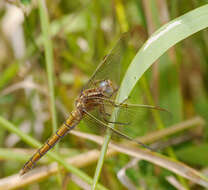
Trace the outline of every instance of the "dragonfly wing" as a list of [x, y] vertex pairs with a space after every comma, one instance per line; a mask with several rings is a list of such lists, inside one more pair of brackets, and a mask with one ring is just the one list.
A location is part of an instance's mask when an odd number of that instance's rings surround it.
[[[99, 81], [106, 80], [111, 80], [113, 87], [115, 90], [115, 92], [111, 98], [111, 100], [115, 99], [116, 95], [116, 89], [118, 89], [120, 85], [121, 79], [126, 69], [124, 68], [128, 66], [133, 55], [132, 53], [132, 49], [129, 48], [129, 44], [133, 41], [131, 41], [132, 33], [128, 32], [123, 34], [114, 47], [109, 53], [101, 62], [88, 82], [84, 87], [83, 90], [92, 88], [96, 88], [99, 83]], [[107, 112], [112, 113], [112, 110], [108, 110]], [[94, 115], [94, 113], [92, 113], [93, 115], [97, 117], [97, 115]], [[98, 116], [98, 117], [102, 120], [102, 118]]]
[[154, 111], [160, 111], [164, 112], [169, 118], [170, 114], [166, 109], [165, 109], [158, 106], [147, 105], [141, 104], [136, 104], [120, 103], [116, 103], [113, 99], [109, 99], [97, 97], [98, 101], [95, 101], [99, 103], [100, 103], [100, 107], [103, 109], [98, 109], [99, 107], [95, 109], [97, 111], [92, 113], [98, 119], [107, 123], [111, 123], [111, 118], [112, 110], [116, 107], [118, 108], [117, 117], [115, 124], [118, 126], [121, 126], [130, 125], [132, 129], [132, 127], [138, 127], [138, 123], [139, 124], [144, 127], [152, 126], [154, 124], [153, 120], [152, 115]]
[[124, 56], [126, 49], [127, 51], [128, 45], [127, 43], [130, 36], [129, 32], [122, 35], [122, 36], [118, 41], [111, 51], [110, 51], [108, 55], [105, 56], [87, 83], [84, 88], [85, 89], [92, 87], [93, 87], [96, 81], [108, 79], [112, 81], [114, 85], [119, 86], [121, 81], [120, 82], [121, 76], [122, 63]]
[[[115, 128], [109, 130], [111, 130], [117, 136], [119, 136], [125, 138], [129, 137], [129, 141], [131, 137], [137, 137], [143, 135], [147, 132], [155, 128], [154, 120], [151, 116], [152, 114], [152, 110], [157, 109], [157, 110], [162, 108], [146, 105], [140, 105], [125, 104], [121, 105], [118, 111], [117, 119], [114, 124], [115, 124]], [[104, 106], [105, 112], [105, 113], [101, 112], [98, 106], [93, 111], [87, 112], [86, 117], [83, 119], [86, 124], [90, 127], [96, 129], [94, 132], [98, 132], [98, 134], [103, 134], [103, 129], [110, 128], [108, 127], [112, 125], [108, 125], [112, 123], [111, 118], [111, 111], [113, 107], [114, 109], [114, 105], [110, 104], [106, 101], [106, 102], [102, 102], [101, 106]], [[101, 131], [96, 131], [101, 127]], [[112, 130], [115, 129], [114, 131]]]
[[85, 117], [97, 124], [97, 126], [102, 128], [111, 130], [113, 133], [114, 134], [115, 134], [120, 137], [121, 137], [130, 141], [132, 141], [140, 145], [140, 146], [144, 146], [143, 147], [148, 149], [152, 151], [154, 151], [153, 149], [141, 142], [127, 135], [116, 129], [112, 127], [106, 123], [100, 120], [95, 117], [90, 113], [86, 111], [85, 112], [87, 116]]

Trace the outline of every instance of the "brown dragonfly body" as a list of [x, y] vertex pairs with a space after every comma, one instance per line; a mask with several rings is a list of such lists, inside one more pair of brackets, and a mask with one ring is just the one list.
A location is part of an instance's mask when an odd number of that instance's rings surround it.
[[[126, 111], [135, 110], [134, 114], [135, 116], [138, 112], [137, 108], [144, 108], [161, 110], [166, 111], [160, 107], [148, 105], [135, 104], [115, 103], [115, 97], [116, 93], [121, 81], [120, 78], [120, 71], [122, 60], [123, 55], [125, 50], [124, 48], [127, 41], [125, 34], [118, 42], [108, 55], [102, 61], [93, 74], [78, 98], [75, 103], [75, 108], [65, 122], [47, 142], [39, 149], [37, 151], [24, 166], [20, 174], [22, 175], [29, 171], [40, 158], [44, 155], [63, 137], [71, 130], [78, 125], [81, 120], [91, 121], [99, 127], [108, 128], [114, 133], [120, 136], [129, 140], [134, 141], [138, 144], [146, 148], [151, 149], [141, 142], [138, 141], [121, 132], [108, 124], [112, 123], [116, 125], [127, 125], [131, 123], [128, 116]], [[118, 107], [118, 113], [116, 117], [116, 121], [110, 121], [112, 112], [115, 107]]]
[[107, 98], [113, 94], [116, 90], [114, 89], [111, 81], [109, 80], [102, 80], [104, 81], [99, 81], [98, 86], [97, 88], [93, 88], [82, 91], [78, 99], [76, 100], [74, 112], [73, 110], [70, 115], [63, 125], [59, 128], [53, 136], [49, 138], [45, 144], [39, 149], [37, 151], [24, 166], [22, 170], [21, 171], [21, 175], [25, 174], [27, 172], [31, 169], [32, 169], [36, 162], [44, 155], [62, 138], [71, 130], [76, 126], [77, 126], [84, 116], [87, 114], [96, 107], [100, 106], [101, 108], [103, 99]]

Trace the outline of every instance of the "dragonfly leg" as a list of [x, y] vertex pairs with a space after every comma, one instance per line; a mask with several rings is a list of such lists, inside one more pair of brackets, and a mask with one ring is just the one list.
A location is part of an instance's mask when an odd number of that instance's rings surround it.
[[155, 152], [155, 150], [141, 142], [137, 140], [136, 140], [129, 136], [121, 132], [116, 129], [112, 128], [114, 127], [109, 126], [105, 123], [98, 119], [88, 112], [86, 111], [88, 110], [83, 110], [89, 117], [93, 119], [98, 123], [101, 125], [98, 125], [98, 126], [110, 129], [111, 131], [119, 136], [120, 136], [128, 140], [133, 141], [138, 144], [144, 147], [145, 148], [149, 149], [151, 151]]
[[130, 123], [126, 123], [118, 122], [109, 121], [104, 118], [103, 118], [105, 122], [114, 124], [119, 125], [130, 125]]
[[129, 105], [125, 103], [129, 98], [130, 97], [125, 98], [121, 103], [116, 103], [110, 99], [109, 99], [113, 94], [109, 97], [103, 94], [103, 96], [106, 98], [102, 98], [98, 97], [98, 99], [102, 99], [109, 102], [111, 104], [116, 107], [119, 107], [123, 105], [125, 106]]
[[104, 112], [100, 112], [100, 113], [105, 115], [106, 116], [110, 117], [112, 115], [110, 113]]
[[105, 109], [103, 104], [101, 104], [99, 108], [99, 110], [104, 121], [108, 123], [116, 124], [117, 125], [129, 125], [130, 123], [117, 122], [113, 121], [115, 122], [111, 121], [109, 121], [106, 117], [106, 116], [110, 116], [112, 115], [108, 113], [104, 111], [106, 110]]

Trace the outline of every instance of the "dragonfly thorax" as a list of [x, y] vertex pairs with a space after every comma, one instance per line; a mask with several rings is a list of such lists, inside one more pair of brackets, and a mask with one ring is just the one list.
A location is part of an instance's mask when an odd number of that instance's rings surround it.
[[102, 104], [102, 98], [109, 98], [113, 95], [116, 90], [115, 90], [111, 81], [112, 80], [103, 80], [101, 81], [97, 81], [95, 87], [93, 88], [88, 89], [84, 90], [76, 101], [75, 103], [75, 107], [79, 110], [80, 110], [80, 113], [83, 113], [83, 110], [89, 111]]

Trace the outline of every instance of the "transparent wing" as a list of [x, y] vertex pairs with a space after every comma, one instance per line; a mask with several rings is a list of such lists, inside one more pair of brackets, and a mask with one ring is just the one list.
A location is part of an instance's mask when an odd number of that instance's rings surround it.
[[104, 121], [108, 122], [110, 119], [112, 112], [112, 111], [115, 107], [119, 108], [118, 114], [117, 117], [117, 123], [123, 123], [123, 125], [132, 123], [135, 117], [138, 117], [145, 114], [146, 113], [150, 114], [155, 110], [161, 111], [165, 112], [167, 116], [170, 116], [171, 115], [169, 111], [165, 109], [158, 106], [147, 105], [141, 104], [119, 103], [117, 103], [112, 99], [110, 99], [102, 97], [93, 97], [94, 101], [97, 99], [96, 104], [99, 104], [99, 106], [95, 108], [92, 112], [93, 115], [101, 120], [105, 119]]
[[133, 141], [141, 146], [144, 146], [142, 147], [152, 150], [150, 151], [154, 151], [153, 149], [141, 142], [137, 140], [136, 140], [133, 138], [118, 130], [114, 128], [113, 128], [106, 123], [100, 120], [90, 113], [86, 111], [85, 113], [86, 113], [85, 119], [89, 121], [87, 122], [91, 122], [97, 126], [103, 129], [108, 129], [112, 131], [113, 133], [114, 134], [118, 136], [128, 140]]
[[[114, 103], [114, 99], [112, 96], [111, 99], [98, 99], [97, 103], [101, 105], [97, 106], [92, 112], [86, 113], [86, 117], [84, 120], [88, 125], [101, 127], [103, 128], [107, 128], [109, 123], [111, 123], [110, 118], [112, 111], [114, 107], [119, 107], [119, 113], [117, 121], [115, 121], [115, 125], [121, 130], [125, 129], [125, 132], [127, 132], [131, 129], [136, 129], [135, 132], [139, 128], [146, 128], [151, 126], [152, 122], [149, 118], [149, 114], [152, 109], [156, 109], [160, 110], [159, 107], [156, 107], [144, 105], [136, 105], [118, 104]], [[131, 34], [126, 32], [120, 39], [113, 48], [107, 56], [105, 56], [103, 60], [98, 67], [88, 82], [83, 89], [95, 88], [97, 81], [107, 80], [111, 80], [113, 82], [114, 86], [119, 87], [121, 80], [123, 67], [127, 65], [125, 61], [130, 62], [126, 57], [128, 50], [128, 44], [131, 38]], [[129, 139], [133, 139], [124, 133], [120, 132], [116, 129], [110, 129], [115, 133], [120, 136]], [[144, 134], [144, 129], [142, 133], [138, 132], [134, 133], [133, 131], [134, 136]], [[143, 122], [143, 121], [145, 121], [145, 126]]]
[[[167, 117], [170, 116], [169, 112], [161, 107], [155, 106], [136, 104], [129, 104], [125, 103], [121, 104], [117, 104], [111, 100], [108, 99], [104, 100], [102, 98], [102, 101], [97, 101], [100, 102], [100, 106], [96, 107], [93, 111], [89, 112], [92, 116], [90, 121], [85, 119], [84, 120], [88, 125], [93, 126], [97, 126], [97, 122], [92, 119], [93, 117], [97, 119], [106, 125], [110, 123], [114, 123], [116, 128], [117, 129], [122, 133], [123, 133], [130, 136], [135, 137], [142, 135], [151, 130], [155, 128], [154, 120], [152, 116], [152, 111], [156, 110], [161, 111], [162, 111], [167, 114]], [[112, 111], [114, 107], [118, 107], [119, 108], [117, 118], [118, 119], [114, 122], [111, 121], [111, 117]]]
[[101, 80], [110, 79], [113, 83], [114, 85], [119, 86], [121, 81], [120, 82], [121, 76], [122, 62], [124, 59], [124, 54], [127, 49], [128, 45], [127, 44], [129, 37], [130, 39], [130, 34], [128, 33], [126, 33], [122, 35], [122, 36], [118, 41], [111, 51], [110, 50], [109, 54], [105, 56], [93, 74], [86, 85], [85, 84], [84, 89], [90, 88], [94, 86], [95, 82]]
[[[94, 73], [91, 77], [88, 82], [84, 87], [83, 90], [89, 89], [92, 88], [96, 88], [98, 83], [97, 82], [104, 80], [110, 80], [113, 84], [114, 89], [118, 89], [120, 85], [121, 79], [126, 67], [127, 67], [133, 54], [129, 53], [133, 50], [132, 49], [128, 47], [132, 39], [131, 38], [132, 33], [128, 32], [129, 33], [124, 33], [113, 48], [109, 53], [108, 55], [104, 57], [102, 61], [97, 68]], [[101, 120], [104, 120], [101, 114], [95, 111], [90, 113]], [[113, 101], [116, 96], [116, 90], [112, 97], [109, 98]], [[108, 107], [108, 109], [111, 109], [111, 110], [107, 110], [110, 114], [112, 113], [112, 107]]]

